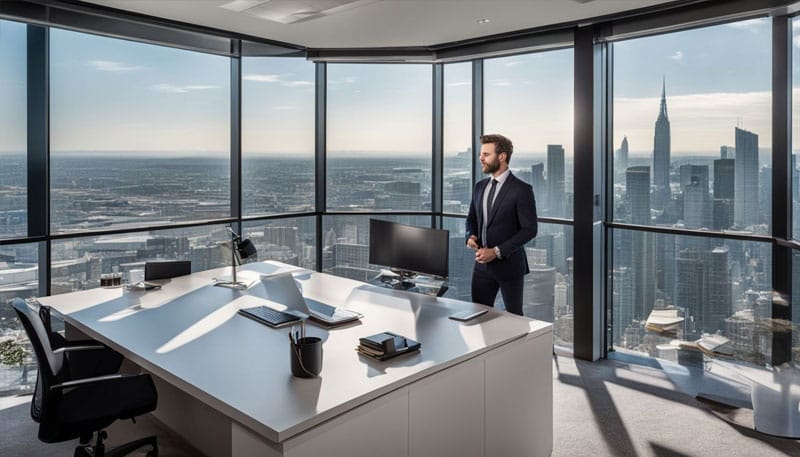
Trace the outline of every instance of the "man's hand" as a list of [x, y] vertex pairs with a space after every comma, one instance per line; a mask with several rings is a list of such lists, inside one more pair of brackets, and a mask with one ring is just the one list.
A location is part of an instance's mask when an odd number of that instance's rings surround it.
[[496, 259], [496, 255], [493, 248], [481, 248], [476, 250], [476, 254], [475, 258], [477, 262], [483, 264], [491, 262]]
[[471, 235], [467, 241], [467, 247], [477, 251], [480, 247], [477, 242], [477, 236], [473, 235]]

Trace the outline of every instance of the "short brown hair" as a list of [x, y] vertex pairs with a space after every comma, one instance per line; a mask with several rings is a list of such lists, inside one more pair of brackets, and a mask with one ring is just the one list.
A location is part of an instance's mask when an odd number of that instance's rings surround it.
[[507, 163], [509, 163], [513, 152], [513, 144], [511, 140], [504, 136], [499, 134], [487, 134], [480, 137], [481, 144], [487, 144], [491, 143], [495, 145], [495, 152], [498, 154], [505, 152], [507, 155]]

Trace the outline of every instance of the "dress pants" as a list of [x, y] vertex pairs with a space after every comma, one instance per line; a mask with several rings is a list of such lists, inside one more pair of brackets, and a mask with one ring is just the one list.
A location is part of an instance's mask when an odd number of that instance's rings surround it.
[[501, 291], [506, 310], [517, 315], [523, 315], [522, 311], [522, 307], [524, 283], [524, 277], [511, 280], [498, 280], [490, 273], [483, 271], [483, 269], [475, 268], [473, 272], [471, 288], [472, 296], [472, 301], [478, 303], [488, 306], [493, 306], [494, 304], [498, 289]]

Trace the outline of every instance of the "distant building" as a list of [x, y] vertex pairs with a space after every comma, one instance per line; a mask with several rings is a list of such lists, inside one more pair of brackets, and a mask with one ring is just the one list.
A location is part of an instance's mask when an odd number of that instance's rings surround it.
[[761, 223], [761, 210], [759, 206], [759, 179], [758, 136], [754, 133], [735, 127], [736, 148], [735, 169], [734, 222], [736, 227], [741, 229]]
[[718, 230], [728, 229], [733, 225], [734, 205], [735, 160], [731, 158], [714, 159], [714, 178], [712, 228]]
[[564, 151], [563, 145], [547, 145], [547, 173], [548, 195], [547, 206], [549, 210], [546, 214], [550, 216], [559, 217], [563, 217], [566, 204], [565, 185]]
[[655, 125], [653, 157], [653, 176], [654, 192], [652, 205], [656, 209], [664, 209], [671, 198], [670, 183], [670, 166], [671, 144], [670, 122], [668, 117], [665, 93], [665, 80], [662, 86], [662, 93], [659, 113]]

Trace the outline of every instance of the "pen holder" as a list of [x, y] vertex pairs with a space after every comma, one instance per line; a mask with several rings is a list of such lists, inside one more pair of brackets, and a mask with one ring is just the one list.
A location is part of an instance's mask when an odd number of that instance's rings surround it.
[[322, 368], [323, 351], [321, 338], [315, 337], [305, 337], [299, 339], [297, 344], [290, 340], [290, 349], [291, 369], [293, 376], [304, 378], [312, 378], [318, 376]]

